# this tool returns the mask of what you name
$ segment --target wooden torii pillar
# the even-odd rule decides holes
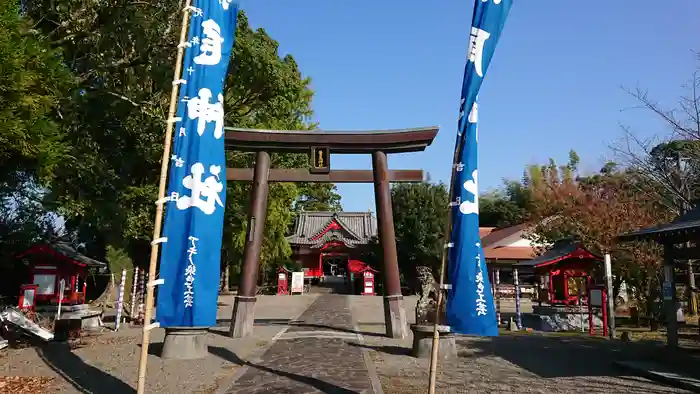
[[[385,281],[384,308],[386,335],[393,338],[404,338],[408,335],[406,317],[402,302],[390,189],[390,182],[419,182],[423,180],[423,170],[388,170],[387,154],[422,151],[431,144],[438,131],[438,127],[359,132],[297,131],[281,131],[226,128],[225,139],[226,149],[256,152],[255,168],[227,168],[227,181],[253,181],[242,269],[238,293],[236,297],[229,332],[230,337],[239,338],[249,336],[253,331],[256,293],[260,256],[267,210],[269,182],[374,183],[380,242],[383,252],[383,272]],[[330,154],[372,154],[373,170],[330,170]],[[270,169],[270,152],[309,152],[311,168],[293,169]]]

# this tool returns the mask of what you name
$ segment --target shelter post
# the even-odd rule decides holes
[[[266,219],[268,194],[269,190],[268,178],[270,165],[270,154],[265,151],[258,151],[256,155],[253,184],[251,191],[251,199],[242,269],[239,288],[235,300],[229,331],[229,336],[236,338],[242,338],[252,334],[254,327],[254,307],[256,299],[257,281],[262,242],[264,234],[264,226]]]
[[[386,335],[393,338],[407,338],[407,329],[406,318],[401,290],[395,236],[390,189],[390,183],[386,153],[382,151],[375,151],[372,155],[376,206],[379,225],[379,237],[383,254],[383,267],[385,282],[384,311],[386,330]]]
[[[515,305],[516,323],[518,330],[522,329],[522,325],[521,302],[521,291],[519,281],[518,269],[513,267],[513,276],[515,291]]]
[[[611,256],[608,252],[604,255],[605,277],[606,283],[607,301],[609,333],[610,339],[614,339],[616,334],[615,333],[615,319],[616,313],[615,308],[613,283],[611,263]]]
[[[664,269],[663,299],[667,328],[667,346],[673,348],[678,347],[678,334],[677,307],[675,286],[674,273],[674,267],[673,244],[669,239],[664,244]]]
[[[688,307],[688,311],[691,316],[698,316],[698,309],[696,293],[695,277],[693,265],[693,261],[689,259],[687,262],[687,277],[688,283],[687,287]],[[691,249],[690,243],[686,243],[687,247]]]

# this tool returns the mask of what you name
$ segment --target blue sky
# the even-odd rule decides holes
[[[526,164],[543,163],[550,157],[563,162],[572,147],[582,157],[582,171],[596,171],[611,154],[609,147],[622,137],[620,124],[629,125],[640,136],[664,135],[669,131],[644,110],[626,110],[638,104],[621,87],[644,87],[654,99],[673,107],[698,64],[692,50],[700,51],[700,0],[618,0],[612,1],[516,0],[480,93],[479,153],[480,191],[500,186],[503,178],[520,178]],[[435,180],[449,181],[462,79],[473,0],[438,0],[433,2],[410,0],[349,1],[339,0],[240,0],[254,27],[261,27],[280,43],[280,53],[293,55],[305,76],[313,78],[315,119],[324,130],[365,130],[441,125],[441,130],[432,146],[423,153],[390,155],[389,166],[395,169],[422,168]],[[375,211],[372,185],[339,185],[344,210]],[[333,155],[333,168],[370,169],[370,157]]]

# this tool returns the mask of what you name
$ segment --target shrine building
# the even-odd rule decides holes
[[[362,260],[369,250],[369,246],[377,236],[377,221],[371,212],[335,212],[309,211],[300,213],[296,220],[292,234],[287,239],[292,249],[292,258],[303,268],[305,279],[315,282],[323,281],[326,276],[344,276],[350,272],[361,271],[366,265]]]

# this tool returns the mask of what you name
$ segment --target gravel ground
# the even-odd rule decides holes
[[[460,356],[457,360],[440,363],[436,390],[441,393],[474,393],[478,392],[499,393],[638,393],[684,393],[689,391],[672,388],[636,376],[628,376],[612,367],[613,355],[595,346],[567,342],[556,338],[502,336],[494,339],[483,339],[469,338],[459,342]],[[429,359],[418,360],[407,355],[410,345],[369,346],[373,351],[371,356],[376,366],[385,394],[397,394],[425,392],[428,383]]]
[[[438,393],[472,393],[477,392],[500,393],[667,393],[684,392],[640,378],[625,375],[612,367],[612,361],[645,359],[658,348],[636,343],[614,342],[576,337],[521,335],[503,335],[494,339],[459,337],[460,358],[439,365]],[[140,329],[126,327],[118,331],[85,337],[82,344],[73,350],[60,343],[34,348],[0,350],[0,393],[11,386],[13,393],[19,379],[6,377],[34,377],[37,383],[48,384],[43,393],[111,393],[120,394],[134,392],[140,346]],[[227,331],[234,297],[222,297],[219,313],[220,323],[206,338],[211,356],[195,362],[162,361],[158,356],[164,333],[161,329],[154,330],[148,368],[147,393],[212,393],[218,388],[227,386],[242,361],[248,359],[255,351],[268,346],[278,333],[287,327],[289,320],[297,319],[319,295],[314,294],[302,296],[259,297],[256,307],[256,328],[253,338],[232,339],[220,334]],[[355,342],[354,346],[368,348],[385,394],[422,393],[427,389],[429,361],[416,359],[408,356],[412,338],[397,340],[384,338],[382,297],[349,296],[349,307],[363,340]],[[323,321],[325,329],[348,333],[347,322]],[[413,321],[415,297],[408,297],[403,301],[409,322]],[[328,383],[338,383],[344,377],[332,375],[324,379]],[[318,356],[318,349],[306,349],[307,357]]]
[[[656,349],[647,345],[578,337],[560,337],[529,335],[502,335],[495,338],[459,337],[458,342],[460,357],[456,360],[440,363],[437,384],[437,392],[442,393],[594,393],[681,393],[686,391],[668,387],[642,378],[626,375],[613,367],[612,362],[618,360],[631,360],[649,357]],[[369,349],[385,394],[403,394],[427,392],[429,372],[429,359],[416,359],[408,355],[412,339],[396,340],[382,337],[383,328],[382,301],[380,297],[365,297],[357,296],[351,298],[351,308],[365,341],[364,346]],[[409,323],[415,319],[413,310],[415,299],[408,297],[403,301]]]
[[[124,326],[119,332],[107,332],[83,338],[83,344],[72,350],[63,344],[52,344],[37,348],[9,349],[0,352],[0,376],[25,376],[53,378],[51,386],[44,390],[45,393],[87,393],[121,394],[135,392],[141,337],[141,329]],[[238,358],[244,360],[256,350],[268,345],[272,338],[286,326],[286,320],[297,318],[316,298],[315,294],[305,296],[284,297],[260,296],[256,305],[256,328],[253,338],[241,339],[232,339],[220,334],[227,331],[233,303],[233,297],[221,297],[219,311],[220,324],[205,337],[211,353],[209,357],[195,361],[164,361],[158,356],[164,335],[164,329],[155,329],[152,334],[147,379],[147,393],[211,393],[236,371]],[[238,357],[222,357],[226,354],[234,354]]]

